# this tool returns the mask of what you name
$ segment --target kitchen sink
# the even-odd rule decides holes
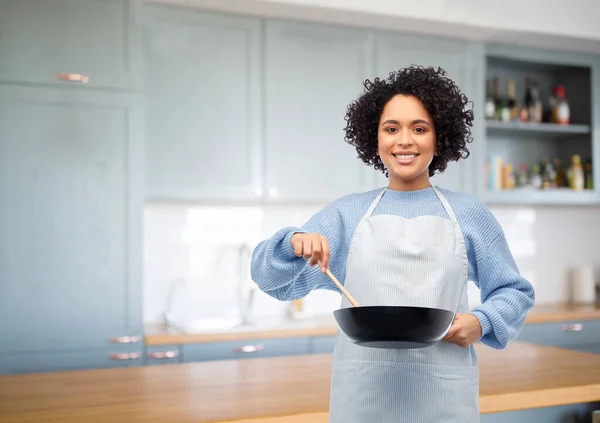
[[[322,316],[308,317],[304,319],[294,320],[285,319],[281,317],[274,316],[264,317],[260,316],[246,323],[236,318],[194,319],[179,322],[175,321],[169,322],[169,325],[180,331],[188,333],[198,333],[230,331],[255,331],[314,327],[320,325],[335,324],[332,316]]]

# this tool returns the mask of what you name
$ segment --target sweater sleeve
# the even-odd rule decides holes
[[[289,301],[303,298],[315,289],[338,290],[331,280],[320,270],[318,265],[311,267],[303,257],[297,257],[291,245],[291,238],[294,233],[317,233],[326,237],[330,248],[330,259],[329,266],[332,272],[342,284],[344,279],[344,268],[342,264],[345,260],[344,251],[345,238],[344,223],[338,202],[334,202],[314,215],[302,227],[286,227],[278,231],[269,238],[260,242],[253,251],[251,263],[251,278],[263,292],[281,301]]]
[[[476,259],[474,283],[479,287],[481,295],[481,304],[473,308],[471,312],[479,319],[482,329],[481,341],[488,346],[497,349],[503,349],[520,333],[528,312],[534,304],[535,298],[533,286],[525,278],[521,276],[508,246],[503,232],[498,223],[494,221],[494,235],[480,250]]]

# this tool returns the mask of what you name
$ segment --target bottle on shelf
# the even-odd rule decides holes
[[[561,164],[561,160],[557,157],[558,158],[554,158],[553,162],[554,164],[554,168],[556,172],[556,187],[559,188],[567,187],[568,186],[567,182],[565,169],[563,168]]]
[[[540,165],[536,163],[534,163],[531,168],[531,184],[533,188],[537,189],[541,189],[542,187],[542,176],[541,174]]]
[[[571,165],[568,170],[567,175],[569,183],[569,187],[573,190],[579,191],[584,189],[584,173],[583,168],[581,164],[581,160],[580,155],[576,154],[572,156]]]
[[[557,174],[552,164],[548,159],[544,159],[541,166],[542,172],[542,189],[553,189],[557,187],[556,181],[557,177]]]
[[[508,98],[507,105],[509,112],[509,120],[514,121],[518,120],[520,107],[518,101],[516,100],[515,87],[515,82],[512,78],[508,82]]]
[[[593,174],[592,163],[591,159],[588,159],[584,165],[584,178],[585,180],[584,185],[585,189],[590,190],[592,190],[594,185],[593,182]]]
[[[556,102],[554,108],[554,122],[560,125],[568,125],[570,122],[570,108],[567,100],[565,94],[565,90],[564,86],[560,85],[556,87]]]
[[[536,80],[531,80],[531,84],[530,88],[529,93],[530,102],[528,107],[529,109],[528,117],[529,115],[529,121],[534,123],[538,123],[542,122],[543,114],[543,106],[540,97],[539,90]]]
[[[500,95],[499,82],[499,78],[495,76],[493,80],[494,84],[494,99],[496,116],[496,120],[507,122],[510,120],[510,116],[508,108],[506,103]]]
[[[527,172],[527,166],[524,162],[519,165],[519,171],[517,181],[517,185],[520,187],[527,187],[530,183]]]
[[[488,80],[488,86],[486,96],[486,100],[485,109],[486,119],[491,120],[496,119],[496,98],[494,92],[494,80]]]
[[[548,106],[544,109],[543,116],[543,122],[548,123],[556,123],[555,111],[556,113],[556,97],[555,93],[557,87],[553,86],[548,98]]]
[[[525,76],[525,89],[524,100],[522,105],[520,109],[519,118],[520,122],[527,122],[532,121],[533,101],[531,87],[531,80],[529,76]]]

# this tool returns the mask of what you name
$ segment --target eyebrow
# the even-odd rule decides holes
[[[419,124],[425,124],[429,126],[430,126],[430,123],[428,121],[421,119],[416,119],[411,122],[412,125]],[[382,125],[387,124],[393,124],[398,125],[400,124],[399,121],[392,119],[388,119],[383,122]]]

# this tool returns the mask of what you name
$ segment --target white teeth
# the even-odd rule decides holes
[[[404,155],[402,155],[396,154],[395,157],[403,159],[408,159],[415,158],[416,156],[416,154]]]

